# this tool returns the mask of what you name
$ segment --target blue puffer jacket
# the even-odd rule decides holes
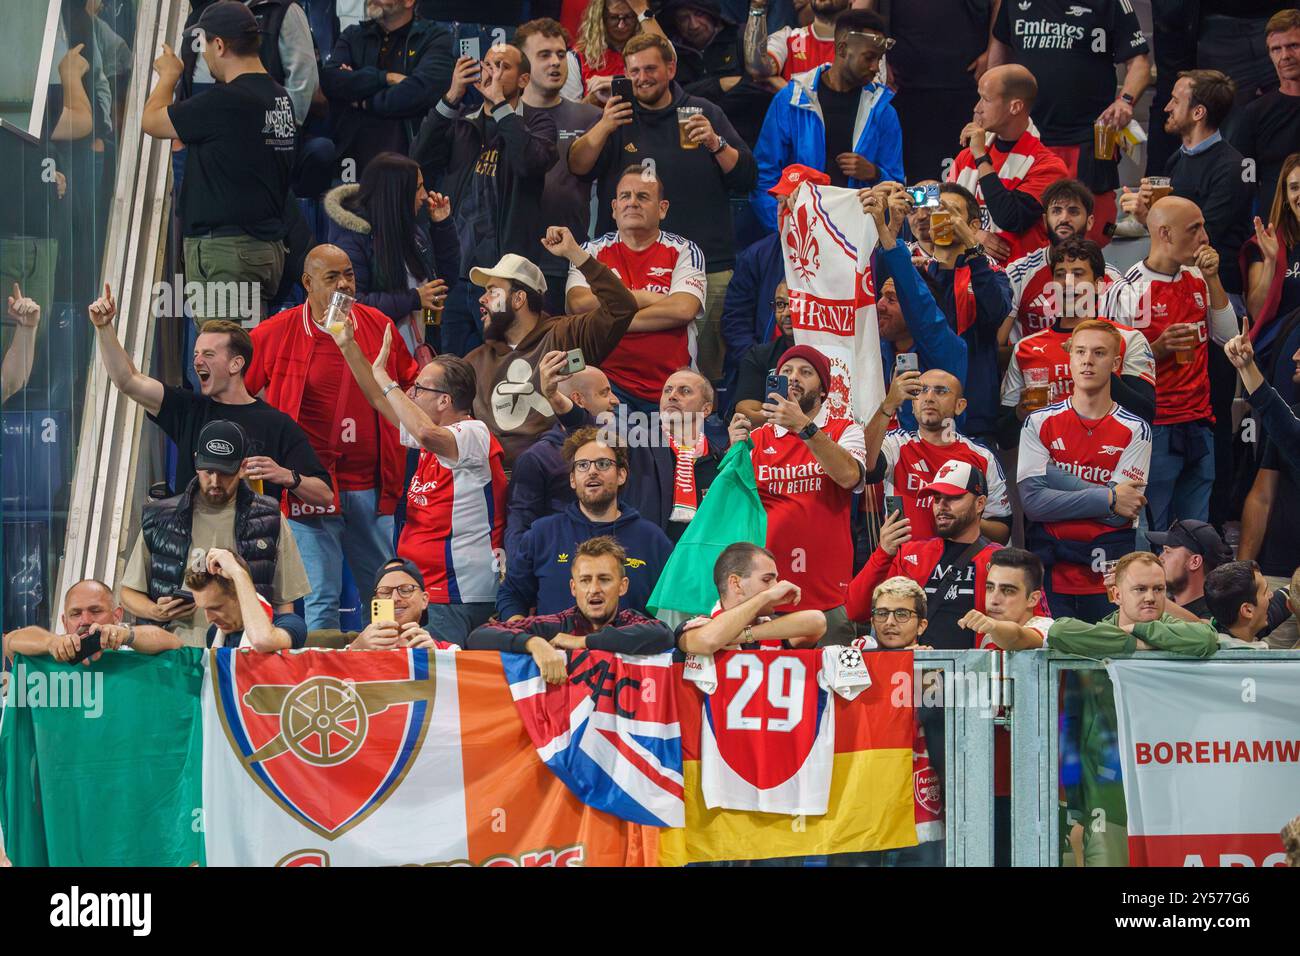
[[[790,81],[775,97],[770,105],[754,152],[758,167],[758,182],[750,198],[759,219],[770,230],[776,229],[776,200],[767,193],[787,165],[798,163],[819,170],[827,170],[824,122],[816,92],[828,64],[793,76]],[[878,167],[881,181],[904,181],[901,126],[892,102],[894,94],[891,90],[874,83],[862,90],[854,131],[854,151]],[[876,184],[849,178],[847,185],[853,189]]]

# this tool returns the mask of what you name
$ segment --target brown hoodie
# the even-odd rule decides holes
[[[553,412],[538,388],[537,367],[542,357],[550,351],[580,348],[587,365],[598,366],[613,351],[628,328],[638,308],[635,297],[609,268],[590,256],[580,268],[599,304],[595,310],[579,315],[543,316],[533,330],[513,349],[507,341],[488,341],[471,351],[465,358],[476,372],[477,390],[473,415],[485,423],[501,443],[508,466],[555,422]]]

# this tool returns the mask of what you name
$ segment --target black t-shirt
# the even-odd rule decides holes
[[[1002,4],[994,28],[994,37],[1013,48],[1015,61],[1029,69],[1037,80],[1038,93],[1032,115],[1043,142],[1051,146],[1091,143],[1094,121],[1115,99],[1118,93],[1114,65],[1149,50],[1138,19],[1128,0],[1034,0],[1027,4],[1008,0]]]
[[[1300,498],[1300,474],[1288,466],[1287,460],[1281,455],[1275,442],[1266,441],[1260,468],[1278,471],[1278,479],[1259,558],[1260,571],[1266,575],[1290,578],[1298,564],[1296,542],[1300,540],[1300,509],[1294,505]],[[1300,403],[1291,407],[1293,412],[1300,412]]]
[[[766,402],[765,386],[768,374],[773,370],[777,361],[794,343],[793,337],[783,336],[781,338],[752,346],[741,361],[738,372],[736,389],[733,398],[735,403],[747,400]]]
[[[939,649],[971,649],[975,647],[976,632],[958,627],[957,622],[975,607],[975,565],[973,561],[949,575],[924,633],[918,638],[918,642]],[[945,571],[969,547],[969,543],[946,541],[941,557],[924,586],[928,600],[932,597]]]
[[[1253,160],[1256,166],[1256,182],[1257,212],[1265,218],[1271,209],[1282,165],[1286,157],[1300,147],[1300,97],[1286,95],[1276,90],[1254,100],[1238,113],[1230,141],[1245,158]]]
[[[167,108],[178,137],[189,147],[180,203],[184,236],[199,236],[214,231],[235,234],[240,231],[262,240],[280,240],[286,235],[285,212],[295,147],[296,127],[292,103],[285,89],[264,73],[245,74],[228,83],[224,83]]]
[[[988,12],[969,0],[908,0],[894,3],[890,9],[890,34],[897,43],[887,56],[900,91],[927,90],[975,90],[974,74],[965,69],[987,48]]]
[[[1204,595],[1184,605],[1184,609],[1202,619],[1207,621],[1212,616]]]
[[[245,405],[222,404],[183,388],[165,387],[164,399],[158,414],[149,416],[177,446],[176,492],[183,491],[195,474],[194,457],[200,431],[211,420],[233,421],[242,427],[248,438],[247,457],[262,455],[269,457],[282,467],[298,471],[301,476],[317,477],[329,483],[329,475],[320,462],[305,433],[298,424],[278,409],[259,399]],[[277,486],[266,484],[266,493],[275,494]]]
[[[1287,271],[1283,282],[1280,300],[1275,314],[1279,317],[1285,316],[1300,306],[1300,243],[1290,250],[1281,249],[1288,253]],[[1246,256],[1250,264],[1262,261],[1262,254],[1257,245],[1253,244],[1246,249]]]
[[[823,72],[818,85],[817,96],[824,119],[826,156],[825,171],[830,177],[832,186],[847,187],[847,179],[835,159],[841,153],[853,151],[853,132],[861,97],[861,89],[857,88],[842,93],[831,89]]]

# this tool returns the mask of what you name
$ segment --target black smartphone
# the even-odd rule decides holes
[[[903,513],[903,500],[901,496],[895,495],[886,495],[884,500],[885,502],[885,516],[887,517],[896,513],[901,516]]]
[[[617,75],[612,78],[611,87],[611,96],[617,96],[621,98],[623,102],[635,104],[632,81],[625,75]]]
[[[82,637],[80,640],[80,649],[69,661],[70,664],[78,664],[82,662],[102,650],[102,642],[99,633],[93,633]]]
[[[171,596],[189,604],[195,604],[193,593],[183,589],[178,589],[171,594]]]
[[[767,402],[767,397],[773,393],[779,394],[784,399],[789,399],[788,390],[789,380],[787,376],[773,373],[767,376],[763,402]]]

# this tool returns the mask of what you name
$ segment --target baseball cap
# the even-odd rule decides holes
[[[769,194],[775,197],[782,197],[793,194],[802,182],[811,182],[818,185],[828,186],[831,182],[830,177],[824,172],[802,164],[791,164],[785,168],[777,182],[768,190]]]
[[[809,345],[794,345],[783,354],[775,365],[778,372],[787,361],[797,358],[807,361],[818,374],[823,389],[829,393],[831,389],[831,378],[829,362],[821,352]]]
[[[987,495],[987,487],[986,478],[982,470],[965,461],[949,460],[939,468],[933,481],[921,489],[921,494],[940,494],[954,496],[970,493],[977,495]]]
[[[419,586],[422,591],[426,588],[425,582],[422,572],[411,560],[401,557],[396,557],[384,563],[377,572],[371,593],[374,594],[383,578],[388,574],[394,571],[401,571],[409,575]]]
[[[249,8],[238,0],[221,0],[205,8],[192,29],[202,31],[209,37],[229,39],[260,32],[256,18]]]
[[[506,254],[499,261],[496,266],[490,269],[475,267],[470,270],[470,279],[476,285],[486,287],[488,278],[496,278],[516,282],[541,294],[547,292],[547,283],[540,269],[529,260],[517,254]]]
[[[224,420],[214,420],[206,424],[200,431],[194,459],[195,469],[230,474],[238,473],[246,455],[247,439],[244,431],[238,423]]]
[[[1199,520],[1186,519],[1176,521],[1164,532],[1147,532],[1147,539],[1156,547],[1182,547],[1205,558],[1205,569],[1207,573],[1220,565],[1234,560],[1231,550],[1223,541],[1213,525]]]

